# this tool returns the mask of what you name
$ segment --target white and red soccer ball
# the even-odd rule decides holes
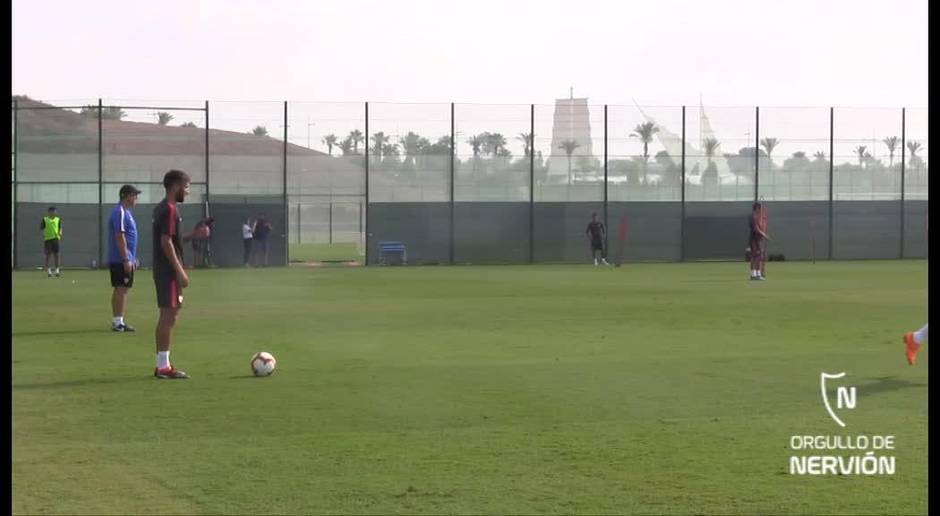
[[[269,376],[276,370],[276,360],[274,356],[267,352],[258,352],[252,356],[250,364],[253,375],[260,377]]]

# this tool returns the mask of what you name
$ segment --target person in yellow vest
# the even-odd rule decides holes
[[[47,271],[48,277],[56,276],[60,277],[60,248],[59,243],[62,238],[62,223],[60,218],[57,213],[56,206],[49,207],[47,216],[43,217],[40,228],[42,232],[44,241],[45,265]],[[50,257],[54,259],[55,268],[50,268]]]

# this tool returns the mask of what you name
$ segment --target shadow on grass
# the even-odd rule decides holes
[[[864,394],[874,394],[912,388],[927,388],[927,383],[912,382],[892,376],[886,376],[884,377],[868,379],[875,382],[857,386],[860,392]]]
[[[21,390],[52,388],[63,388],[89,386],[99,385],[136,383],[146,381],[157,381],[151,374],[149,375],[145,373],[140,375],[119,377],[103,378],[90,378],[58,382],[32,383],[19,384],[14,382],[13,386],[13,390]]]

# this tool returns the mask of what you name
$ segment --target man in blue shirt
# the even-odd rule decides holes
[[[124,316],[127,300],[128,291],[133,285],[135,271],[139,265],[137,258],[138,236],[136,223],[131,211],[136,204],[140,190],[131,185],[123,185],[120,190],[120,202],[112,209],[108,224],[108,257],[111,279],[111,283],[114,288],[112,296],[112,309],[113,315],[112,330],[116,332],[134,332],[134,328],[124,322]]]

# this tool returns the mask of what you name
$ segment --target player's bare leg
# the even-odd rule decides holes
[[[760,243],[752,243],[751,248],[750,275],[750,280],[761,280],[761,274],[762,252]]]
[[[159,319],[155,331],[157,358],[157,365],[154,373],[156,377],[168,379],[182,379],[189,378],[187,374],[172,367],[169,357],[173,331],[178,317],[179,308],[171,308],[161,307]]]
[[[761,279],[765,279],[765,272],[767,257],[767,243],[765,239],[760,242],[760,250],[761,248],[760,256],[761,258],[759,270],[759,275]]]
[[[127,308],[127,295],[131,291],[126,287],[114,287],[114,291],[111,295],[111,330],[121,332],[127,332],[138,331],[133,327],[124,322],[124,312]]]
[[[910,365],[914,364],[917,354],[923,342],[925,342],[928,338],[928,325],[925,324],[923,327],[916,331],[906,333],[904,337],[906,348],[906,356]]]

